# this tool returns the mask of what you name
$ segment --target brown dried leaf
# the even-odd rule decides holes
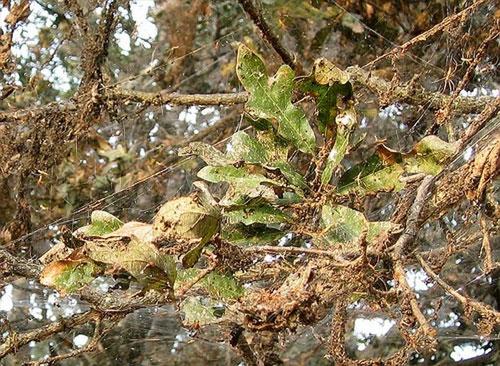
[[[7,72],[11,69],[13,65],[10,61],[10,58],[11,52],[10,52],[12,44],[12,39],[11,34],[3,34],[5,35],[0,35],[0,70]]]
[[[6,17],[5,22],[13,26],[19,22],[26,20],[30,14],[30,5],[29,0],[22,0],[20,4],[15,4],[12,8],[8,16]]]
[[[134,236],[141,239],[142,241],[147,242],[151,241],[153,238],[152,233],[153,225],[140,222],[132,221],[126,223],[118,229],[110,233],[103,236],[104,237],[114,237],[119,236],[126,237],[130,237]]]

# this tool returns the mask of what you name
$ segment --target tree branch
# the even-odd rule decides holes
[[[489,120],[498,115],[499,110],[500,112],[500,97],[496,97],[486,104],[484,108],[480,114],[474,119],[464,132],[460,139],[457,141],[459,146],[457,154],[461,153],[462,150],[470,141],[486,124]]]
[[[172,301],[172,297],[170,293],[162,293],[155,291],[150,291],[139,298],[133,297],[129,297],[103,293],[88,286],[78,291],[75,295],[79,296],[83,300],[99,311],[108,313],[129,312],[141,308],[167,303]],[[38,279],[42,269],[40,265],[31,262],[19,257],[14,256],[4,249],[0,247],[0,261],[7,264],[7,268],[9,272],[29,279]]]
[[[22,365],[25,366],[32,366],[55,365],[57,362],[82,355],[83,354],[96,351],[103,336],[110,331],[116,322],[122,319],[122,315],[115,316],[111,317],[109,315],[106,319],[102,314],[95,319],[95,323],[94,332],[91,339],[87,345],[81,348],[73,350],[67,353],[54,356],[35,361],[27,362]],[[111,318],[112,321],[107,324],[103,324],[103,320],[108,320]]]
[[[357,66],[353,66],[346,69],[350,76],[351,80],[366,87],[378,96],[382,105],[386,105],[398,102],[417,106],[428,105],[430,109],[436,111],[444,108],[451,103],[452,106],[456,113],[464,114],[477,113],[481,112],[489,103],[493,103],[497,98],[484,96],[471,98],[469,97],[456,97],[455,99],[451,96],[436,92],[430,92],[420,88],[407,84],[403,86],[395,86],[383,79],[373,75]]]
[[[467,16],[471,14],[480,6],[492,0],[476,0],[469,6],[463,10],[455,14],[449,16],[445,18],[439,23],[428,30],[413,38],[407,42],[400,46],[395,47],[395,48],[372,61],[364,66],[367,67],[376,63],[382,59],[386,58],[386,57],[398,54],[403,54],[415,45],[425,41],[436,34],[444,31],[457,21],[463,21]]]
[[[0,359],[4,357],[8,354],[16,351],[16,350],[34,340],[41,340],[67,329],[72,329],[79,325],[85,324],[92,320],[94,320],[101,316],[98,312],[92,310],[81,314],[75,315],[69,318],[54,322],[33,330],[22,333],[11,333],[6,340],[0,347]]]
[[[289,65],[293,70],[297,66],[292,55],[287,51],[265,20],[260,10],[253,4],[252,0],[239,0],[239,2],[245,11],[249,16],[262,33],[263,37],[281,57],[285,64]]]
[[[178,105],[232,105],[245,103],[248,99],[248,93],[244,92],[221,94],[223,93],[207,94],[189,94],[167,93],[163,91],[159,92],[144,92],[115,88],[111,88],[106,93],[106,98],[109,100],[119,100],[122,102],[132,102],[158,106],[167,104]]]
[[[416,257],[424,270],[435,282],[458,301],[460,302],[464,309],[465,316],[470,318],[472,310],[478,313],[481,318],[478,327],[481,334],[490,334],[496,326],[500,325],[500,313],[488,305],[479,302],[463,295],[454,289],[437,275],[420,255],[417,254]]]
[[[417,299],[407,281],[403,263],[403,259],[415,239],[419,229],[420,215],[433,182],[433,177],[426,176],[418,188],[416,196],[407,216],[405,230],[399,238],[394,246],[392,254],[392,260],[394,264],[394,278],[398,284],[398,288],[402,291],[403,295],[402,302],[408,302],[411,308],[411,312],[420,325],[421,329],[426,337],[425,341],[431,343],[426,345],[433,349],[436,345],[436,330],[430,325],[419,307]]]
[[[318,256],[327,257],[333,258],[336,262],[330,263],[333,265],[339,267],[347,267],[352,265],[356,262],[346,260],[339,257],[336,253],[329,251],[325,250],[305,248],[289,247],[263,246],[253,246],[245,249],[246,252],[257,253],[261,253],[265,252],[269,253],[288,254],[306,254]]]

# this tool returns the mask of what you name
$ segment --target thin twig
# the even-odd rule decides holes
[[[496,263],[494,263],[493,258],[491,245],[489,237],[489,234],[485,218],[481,217],[480,221],[483,238],[482,243],[482,249],[484,252],[484,273],[490,274],[496,266]]]
[[[500,32],[498,29],[498,25],[495,26],[496,30],[490,33],[488,37],[482,42],[469,65],[465,73],[452,94],[444,108],[437,113],[437,118],[436,122],[439,126],[445,124],[447,128],[449,141],[454,141],[455,137],[452,124],[450,122],[450,118],[454,101],[458,98],[460,92],[465,88],[478,64],[482,61],[485,56],[485,52],[489,43],[499,37]],[[433,126],[429,129],[432,130]]]
[[[464,308],[466,314],[473,310],[477,312],[482,317],[482,323],[480,328],[484,327],[487,329],[480,329],[481,333],[488,334],[497,326],[500,324],[500,313],[487,304],[484,304],[465,296],[461,294],[438,276],[421,256],[417,254],[416,257],[423,269],[435,282],[458,301],[459,301]]]
[[[445,18],[439,23],[428,30],[413,38],[407,42],[400,46],[394,48],[390,51],[378,57],[364,66],[365,68],[370,66],[385,58],[393,55],[402,54],[406,52],[411,48],[416,45],[427,40],[431,37],[446,30],[457,21],[463,21],[465,17],[469,16],[480,6],[492,0],[478,0],[463,10],[455,14],[449,16]]]
[[[23,363],[23,366],[33,366],[52,365],[59,361],[75,357],[80,355],[86,353],[94,352],[99,344],[99,342],[103,336],[106,331],[102,329],[101,325],[101,321],[102,317],[100,316],[96,318],[95,323],[94,333],[89,343],[84,347],[72,351],[67,353],[51,357],[46,358],[41,360],[33,361]]]
[[[246,252],[261,253],[265,252],[269,253],[288,254],[306,254],[333,258],[337,262],[332,264],[339,267],[347,267],[352,265],[356,262],[352,261],[349,261],[339,257],[337,253],[329,251],[317,249],[290,247],[264,246],[254,246],[245,249]]]
[[[171,294],[167,292],[163,293],[155,291],[150,291],[140,298],[134,297],[126,297],[109,293],[105,294],[100,291],[96,290],[89,286],[79,290],[75,295],[79,296],[84,301],[88,302],[94,308],[102,312],[111,313],[126,313],[141,308],[170,302],[173,300]],[[1,263],[6,263],[11,273],[30,279],[38,279],[41,272],[42,267],[37,264],[20,257],[14,256],[4,249],[0,248],[0,259]]]
[[[179,289],[175,295],[176,299],[180,299],[183,298],[186,293],[194,286],[205,277],[210,273],[215,270],[216,266],[217,266],[217,262],[214,262],[208,267],[202,270],[197,274],[195,278]]]
[[[496,97],[487,104],[482,111],[470,124],[464,132],[460,139],[457,141],[458,147],[457,154],[461,154],[463,149],[471,140],[485,125],[490,119],[498,115],[500,108],[500,97]]]
[[[427,195],[430,192],[433,181],[433,177],[429,176],[426,176],[418,188],[416,196],[407,216],[406,225],[404,231],[395,244],[393,250],[392,258],[397,261],[402,259],[403,255],[409,254],[405,252],[413,242],[419,230],[419,222],[420,214],[426,202]]]
[[[295,69],[297,65],[296,64],[293,57],[286,49],[281,43],[278,37],[274,33],[264,18],[260,10],[253,4],[252,0],[239,0],[239,2],[245,11],[249,16],[262,33],[263,37],[281,57],[285,64],[289,65],[291,68]]]
[[[435,344],[436,331],[429,323],[420,309],[416,296],[407,282],[405,270],[403,264],[403,258],[411,248],[419,229],[420,214],[425,204],[426,199],[432,185],[434,179],[430,176],[426,176],[423,180],[417,190],[416,196],[407,216],[405,229],[394,246],[392,254],[392,258],[394,265],[394,278],[397,282],[399,288],[403,291],[404,296],[402,301],[408,301],[413,315],[418,322],[424,334],[431,343],[431,349]]]

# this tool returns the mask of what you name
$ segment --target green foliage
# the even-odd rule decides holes
[[[245,131],[238,131],[231,137],[231,151],[227,154],[230,156],[236,161],[242,160],[248,163],[265,164],[271,161],[271,155],[274,149],[267,149],[263,143],[257,139],[250,136]],[[284,158],[286,159],[287,151],[288,149],[285,148]]]
[[[190,196],[188,197],[182,197],[169,201],[162,206],[155,218],[153,225],[153,236],[163,238],[169,240],[200,240],[201,244],[208,242],[218,230],[220,214],[218,209],[205,200]]]
[[[180,306],[181,310],[184,314],[184,319],[183,323],[187,326],[201,326],[210,324],[215,323],[220,320],[220,315],[219,317],[221,311],[220,306],[217,306],[217,302],[213,300],[201,297],[188,297],[182,302]]]
[[[248,246],[249,245],[264,245],[273,243],[283,237],[283,233],[281,230],[265,226],[266,225],[253,225],[249,226],[242,224],[235,225],[226,225],[223,227],[221,235],[222,239],[236,245]]]
[[[182,148],[179,152],[179,156],[195,155],[201,158],[208,164],[212,166],[224,166],[235,162],[229,158],[222,153],[211,145],[199,142],[192,142],[189,146]]]
[[[86,253],[93,261],[105,264],[115,269],[120,269],[125,271],[135,278],[147,290],[151,289],[160,290],[168,289],[173,287],[176,277],[176,265],[174,259],[170,256],[161,254],[155,246],[148,242],[143,242],[134,236],[128,244],[117,243],[113,244],[96,242],[86,242]]]
[[[352,130],[356,123],[356,117],[353,110],[349,110],[336,118],[340,123],[337,124],[337,132],[334,145],[328,156],[321,178],[322,184],[328,184],[331,180],[334,171],[339,165],[347,152],[349,144],[349,140]]]
[[[254,117],[268,119],[276,122],[278,134],[290,142],[301,151],[308,153],[313,153],[316,146],[315,135],[303,111],[292,104],[291,100],[294,83],[294,72],[288,65],[281,66],[272,78],[268,77],[265,65],[261,58],[254,53],[242,43],[238,50],[237,65],[236,69],[239,80],[250,94],[246,107],[247,111]]]
[[[226,300],[236,300],[241,297],[244,293],[244,289],[232,276],[226,275],[221,274],[216,272],[212,272],[203,279],[202,283],[203,287],[207,290],[211,297],[215,299]]]
[[[106,269],[116,272],[121,271],[127,272],[147,290],[153,289],[161,291],[173,288],[176,277],[176,264],[174,258],[163,254],[150,242],[146,240],[151,230],[151,225],[131,222],[123,225],[117,218],[102,211],[92,213],[92,224],[74,231],[80,234],[84,232],[87,236],[82,247],[75,250],[66,258],[52,262],[45,266],[40,277],[41,283],[54,287],[64,293],[74,292],[89,283]],[[89,228],[103,234],[88,236]],[[113,231],[109,231],[109,224],[119,228]],[[100,229],[105,228],[106,230],[96,230],[96,227]],[[108,227],[102,223],[109,223]],[[141,236],[144,240],[138,239]]]
[[[442,169],[442,164],[446,159],[454,154],[456,150],[455,145],[446,142],[440,139],[436,136],[427,136],[416,144],[412,151],[406,154],[400,153],[389,149],[382,145],[379,146],[375,155],[371,156],[368,160],[353,167],[343,174],[338,183],[337,189],[340,194],[346,194],[350,192],[356,192],[359,194],[368,194],[380,191],[398,191],[404,187],[404,183],[399,179],[405,174],[425,173],[431,175],[437,175]]]
[[[76,234],[81,234],[89,236],[100,236],[108,234],[120,228],[123,224],[123,222],[114,216],[104,211],[95,210],[91,214],[91,221],[90,225],[85,226],[77,230]]]
[[[230,224],[242,223],[246,225],[250,225],[255,223],[270,224],[277,224],[286,222],[290,220],[290,217],[283,212],[276,208],[270,205],[259,205],[261,206],[251,207],[253,206],[226,211],[224,215],[227,219]]]
[[[92,261],[88,260],[75,260],[68,259],[64,260],[53,262],[46,266],[43,270],[40,277],[40,282],[44,285],[54,288],[62,294],[75,293],[83,287],[93,281],[98,274],[102,271],[101,267]]]
[[[104,271],[122,271],[129,274],[147,290],[168,291],[181,288],[195,278],[200,272],[196,265],[205,247],[218,233],[221,240],[240,246],[273,244],[307,220],[309,225],[317,225],[317,217],[305,217],[298,204],[309,205],[309,213],[319,212],[311,201],[317,189],[321,193],[330,186],[336,172],[342,170],[342,163],[352,146],[351,137],[358,124],[348,75],[324,58],[316,61],[311,75],[295,80],[293,71],[286,65],[280,67],[274,77],[268,77],[263,60],[242,44],[238,51],[236,70],[239,79],[249,94],[246,110],[260,127],[252,134],[242,131],[233,134],[225,152],[205,143],[196,142],[180,150],[179,155],[197,155],[207,164],[197,174],[202,181],[194,182],[195,193],[166,202],[157,213],[152,225],[140,223],[123,223],[117,218],[103,211],[93,211],[90,224],[76,231],[86,241],[81,251],[74,251],[70,257],[50,264],[43,270],[42,282],[65,292],[77,291]],[[402,175],[415,173],[438,174],[443,162],[455,152],[455,146],[444,142],[434,135],[420,140],[408,154],[394,151],[381,144],[376,147],[376,153],[365,161],[352,167],[341,176],[332,192],[341,195],[354,193],[360,197],[382,191],[396,191],[403,188]],[[400,227],[389,222],[369,222],[363,213],[349,207],[328,203],[322,203],[319,229],[311,236],[315,245],[328,248],[355,246],[364,235],[369,243],[398,231]],[[229,273],[211,272],[194,285],[205,297],[187,297],[181,305],[187,325],[202,325],[219,321],[228,304],[238,299],[244,294],[243,286]],[[324,160],[308,157],[316,162],[316,178],[311,180],[311,168],[306,176],[296,152],[313,154],[318,150],[316,137],[304,111],[292,102],[293,93],[311,96],[315,102],[317,130],[323,135],[319,140],[332,149]],[[183,244],[184,251],[175,256],[165,255],[153,244],[154,240]],[[225,183],[227,190],[217,203],[205,183]],[[123,159],[113,154],[107,156],[109,160]]]
[[[316,105],[318,113],[318,128],[324,135],[327,131],[335,128],[335,118],[339,111],[339,106],[343,103],[337,103],[340,95],[347,101],[352,100],[352,86],[349,80],[348,74],[338,68],[329,61],[323,58],[321,58],[315,61],[312,74],[300,81],[298,86],[301,91],[309,94],[316,99]]]
[[[455,154],[457,146],[453,144],[448,143],[433,135],[425,137],[417,143],[412,151],[406,159],[405,164],[407,173],[416,173],[421,172],[432,175],[437,175],[442,169],[442,164],[446,159]]]
[[[353,167],[343,174],[338,183],[337,190],[339,194],[346,194],[350,192],[355,192],[362,195],[383,191],[389,191],[393,190],[397,191],[403,188],[404,184],[398,180],[403,175],[404,171],[403,167],[399,164],[385,165],[383,161],[376,154],[366,161]]]
[[[369,222],[361,212],[352,209],[345,206],[335,205],[337,206],[323,205],[321,213],[321,224],[323,229],[319,235],[314,239],[317,243],[325,245],[344,245],[348,244],[353,245],[360,240],[366,230],[366,239],[369,243],[382,234],[398,230],[399,226],[389,222]]]
[[[229,166],[219,167],[208,166],[202,169],[198,173],[198,177],[212,183],[216,183],[225,182],[229,183],[229,188],[224,198],[218,203],[223,206],[241,205],[248,204],[250,200],[257,198],[267,201],[273,201],[276,197],[271,187],[275,186],[277,187],[281,185],[278,181],[265,177],[263,174],[255,173],[251,173],[247,167],[238,168],[230,165]]]
[[[204,290],[214,299],[228,301],[236,300],[244,294],[244,288],[230,275],[217,272],[211,272],[196,284],[195,286]],[[200,269],[194,268],[179,270],[175,286],[175,290],[179,288],[191,281],[199,274]]]

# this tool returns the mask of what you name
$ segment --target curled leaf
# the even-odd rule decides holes
[[[176,276],[176,268],[174,259],[170,256],[161,254],[155,246],[148,242],[144,242],[133,236],[129,242],[107,240],[101,241],[90,241],[85,244],[85,254],[94,261],[105,264],[114,269],[121,269],[127,272],[132,276],[147,289],[152,289],[161,290],[173,288]]]
[[[75,293],[86,285],[93,281],[98,274],[102,272],[102,268],[91,260],[85,259],[66,259],[52,262],[45,266],[40,275],[40,283],[43,285],[54,288],[62,294]]]
[[[336,168],[341,162],[348,150],[350,135],[356,124],[356,115],[354,109],[351,108],[336,117],[337,127],[337,132],[334,145],[328,156],[325,167],[322,174],[321,179],[322,184],[327,184],[329,183]]]
[[[114,231],[119,229],[123,224],[123,222],[111,214],[104,211],[96,210],[91,213],[91,224],[80,228],[74,232],[75,235],[96,236],[102,236],[110,233]]]
[[[219,224],[219,215],[217,210],[202,204],[192,196],[182,197],[169,201],[162,206],[155,217],[153,224],[153,237],[161,237],[170,240],[174,240],[178,239],[185,240],[198,239],[205,243],[217,232]]]
[[[337,67],[331,62],[325,58],[320,58],[315,60],[313,70],[314,78],[317,83],[321,85],[327,85],[331,86],[337,83],[344,84],[348,83],[350,78],[348,73],[342,70]]]

